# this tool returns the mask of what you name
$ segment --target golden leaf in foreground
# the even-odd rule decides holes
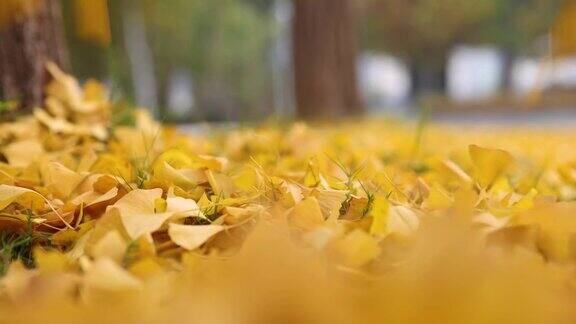
[[[498,150],[483,148],[476,145],[469,145],[469,153],[472,161],[476,169],[476,175],[481,186],[486,187],[490,187],[494,182],[512,163],[514,159],[509,153],[503,150]]]
[[[196,226],[176,224],[173,223],[169,225],[168,232],[170,239],[179,246],[189,250],[195,250],[215,235],[225,229],[225,226],[213,225],[196,225]]]

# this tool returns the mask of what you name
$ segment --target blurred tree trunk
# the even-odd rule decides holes
[[[62,14],[59,0],[45,0],[39,2],[32,14],[16,18],[0,31],[0,92],[2,100],[19,100],[21,109],[25,111],[42,104],[43,96],[43,88],[50,78],[45,68],[46,61],[53,61],[66,70],[68,69],[68,56],[63,29]]]
[[[445,94],[447,89],[447,64],[445,60],[441,62],[413,62],[411,66],[412,97],[412,98],[416,98],[427,95],[436,94]]]
[[[512,90],[512,77],[514,65],[514,60],[515,58],[513,50],[508,49],[504,48],[502,56],[502,76],[501,87],[504,91],[509,92]]]
[[[346,0],[294,0],[293,39],[293,47],[295,79],[295,92],[298,117],[308,119],[342,117],[361,113],[363,109],[358,96],[356,70],[356,37],[354,1]]]

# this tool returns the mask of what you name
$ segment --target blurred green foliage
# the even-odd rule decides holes
[[[550,26],[557,11],[560,0],[410,0],[363,0],[363,38],[365,47],[377,50],[384,50],[404,58],[409,62],[420,61],[427,61],[441,64],[448,51],[458,44],[464,43],[473,44],[492,44],[516,52],[531,51],[533,41],[538,37],[545,35]]]
[[[271,33],[271,22],[265,7],[257,2],[230,0],[177,0],[167,1],[143,0],[143,6],[160,88],[165,88],[169,73],[175,69],[189,69],[193,77],[196,99],[202,119],[238,119],[248,115],[253,118],[258,116],[267,105],[269,57],[268,49]],[[238,107],[250,107],[250,111],[238,111]]]
[[[256,0],[172,0],[168,1],[146,0],[127,0],[109,1],[113,39],[111,47],[106,49],[78,40],[73,33],[72,0],[63,0],[65,18],[74,73],[81,79],[94,77],[110,81],[115,97],[128,102],[132,102],[134,93],[126,47],[123,23],[127,14],[127,7],[138,10],[142,15],[148,43],[153,59],[153,68],[158,88],[159,109],[165,120],[171,120],[170,112],[167,108],[167,91],[170,74],[176,70],[189,72],[193,80],[194,88],[189,90],[194,93],[196,104],[195,114],[188,116],[192,120],[227,120],[252,119],[261,117],[270,109],[270,48],[274,26],[269,13],[270,1]]]
[[[558,13],[562,0],[494,0],[495,9],[489,17],[484,21],[478,34],[478,40],[495,44],[508,51],[518,54],[531,54],[535,51],[534,42],[538,37],[545,36],[549,31],[554,20]]]

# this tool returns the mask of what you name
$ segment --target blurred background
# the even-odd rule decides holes
[[[221,121],[258,121],[270,118],[333,118],[360,114],[413,115],[424,109],[440,114],[454,115],[478,112],[483,113],[576,110],[576,2],[571,0],[171,0],[27,0],[47,2],[62,15],[53,17],[51,24],[61,24],[63,35],[59,41],[50,40],[47,47],[58,47],[61,64],[81,80],[96,77],[110,86],[112,99],[124,104],[149,107],[159,119],[170,122]],[[9,20],[1,33],[11,33],[10,26],[27,22]],[[0,19],[8,14],[4,4]],[[7,98],[10,91],[4,87],[3,98]]]

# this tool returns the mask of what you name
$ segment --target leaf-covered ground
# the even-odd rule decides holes
[[[0,125],[0,149],[4,159],[0,166],[0,323],[132,322],[269,323],[279,322],[358,323],[496,323],[574,323],[576,319],[576,201],[576,147],[571,130],[470,127],[376,120],[324,125],[270,125],[186,135],[156,123],[143,111],[134,112],[132,127],[117,122],[103,86],[91,81],[82,86],[53,66],[49,67],[55,80],[47,89],[46,106],[28,117]]]

